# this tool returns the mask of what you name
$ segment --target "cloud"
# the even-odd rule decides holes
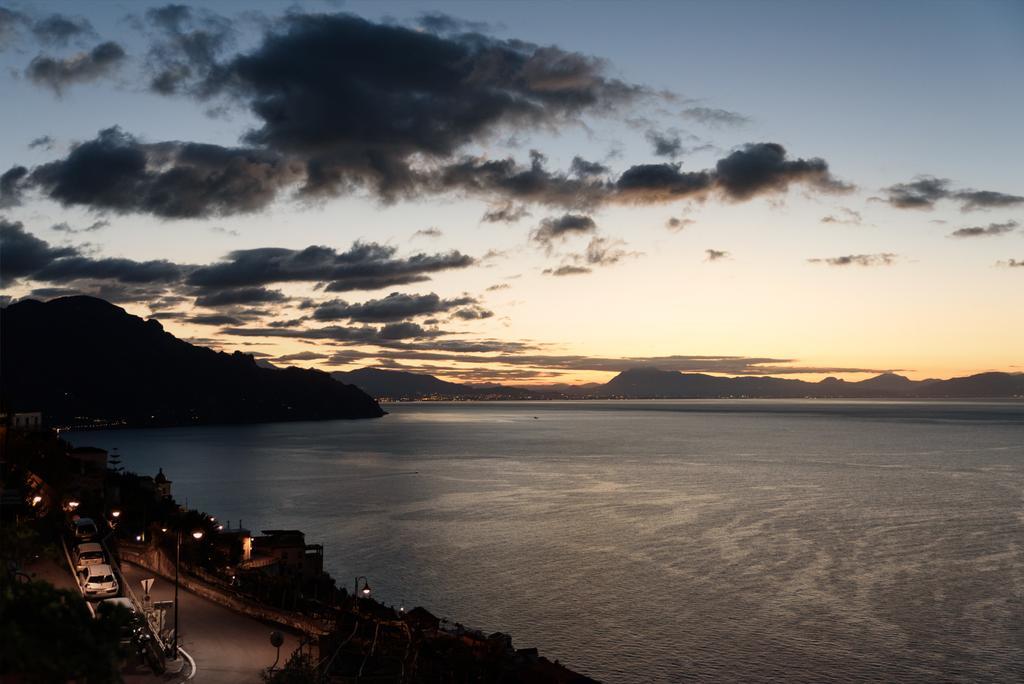
[[[231,21],[213,12],[177,4],[171,4],[148,10],[145,15],[146,20],[157,32],[157,38],[150,47],[149,64],[151,71],[150,89],[164,95],[174,94],[196,80],[208,78],[212,72],[218,68],[218,60],[226,48],[232,44],[235,32]]]
[[[761,193],[786,190],[791,182],[802,182],[824,192],[848,192],[854,188],[834,178],[829,171],[828,164],[822,158],[800,159],[788,159],[785,147],[775,143],[758,143],[747,145],[717,162],[715,184],[730,200],[745,200]]]
[[[600,163],[586,160],[579,156],[575,156],[570,165],[570,173],[582,178],[594,176],[604,175],[610,172],[609,167]]]
[[[714,173],[710,171],[682,172],[680,163],[661,163],[657,164],[644,164],[632,166],[621,174],[615,183],[615,196],[618,201],[630,203],[645,204],[665,203],[692,198],[702,198],[713,189],[715,181]]]
[[[110,40],[98,45],[88,52],[83,52],[67,58],[56,58],[40,54],[31,61],[26,70],[26,76],[34,82],[51,88],[59,96],[65,88],[73,84],[90,82],[111,74],[126,58],[126,53],[120,45]]]
[[[55,13],[33,23],[30,30],[41,42],[64,46],[74,39],[95,34],[91,24],[88,20],[82,17],[69,17]]]
[[[0,6],[0,49],[8,47],[15,40],[20,26],[25,24],[29,21],[27,16],[21,12]]]
[[[487,287],[485,291],[496,291],[508,289],[512,287],[507,283],[501,283],[495,284]]]
[[[289,354],[277,357],[272,360],[276,363],[285,363],[295,361],[309,361],[329,358],[329,355],[324,353],[309,351],[300,352]]]
[[[219,326],[230,325],[240,325],[243,321],[237,317],[225,314],[201,314],[187,318],[186,321],[194,324]]]
[[[53,148],[55,141],[50,135],[44,135],[33,139],[27,145],[29,149],[41,148],[44,149],[49,150]]]
[[[105,220],[97,220],[89,225],[79,229],[73,228],[66,222],[62,222],[51,226],[50,229],[54,231],[70,234],[75,234],[87,232],[94,232],[110,226],[110,222]]]
[[[553,268],[544,269],[542,273],[546,275],[559,276],[580,275],[592,273],[592,268],[568,264]]]
[[[259,303],[271,303],[285,301],[289,298],[280,291],[257,286],[228,289],[211,288],[198,296],[195,302],[196,306],[209,307]]]
[[[950,233],[949,237],[959,238],[984,237],[997,236],[1012,232],[1020,225],[1017,221],[1011,220],[1003,223],[991,223],[986,226],[978,226],[961,228]]]
[[[473,297],[463,297],[448,299],[443,299],[434,293],[422,295],[393,292],[384,298],[369,300],[363,303],[351,304],[341,300],[330,301],[317,306],[313,314],[315,320],[326,321],[346,319],[359,322],[391,322],[421,316],[447,312],[458,307],[477,303]]]
[[[32,171],[30,180],[52,199],[66,206],[81,205],[123,213],[132,212],[150,213],[166,218],[191,218],[252,212],[265,208],[275,197],[279,189],[297,180],[297,169],[277,156],[260,150],[224,147],[208,144],[173,142],[146,144],[114,127],[101,131],[95,139],[76,145],[65,159],[43,164]]]
[[[705,251],[706,257],[706,261],[712,262],[720,260],[730,258],[730,252],[722,250],[706,249]]]
[[[429,280],[429,275],[440,271],[465,268],[476,263],[474,259],[457,251],[432,254],[419,253],[405,258],[395,257],[396,248],[375,243],[355,242],[349,250],[341,252],[327,246],[311,246],[301,250],[278,248],[257,248],[230,252],[225,261],[198,268],[191,273],[188,279],[189,284],[207,287],[233,287],[285,282],[327,282],[326,290],[333,292],[377,289]]]
[[[654,155],[663,157],[676,158],[682,153],[682,142],[678,134],[663,133],[653,130],[646,132],[646,139],[651,143]]]
[[[470,306],[453,311],[452,317],[467,321],[472,320],[479,320],[494,317],[494,312],[479,306]]]
[[[530,213],[525,206],[515,204],[511,202],[503,202],[488,209],[482,217],[481,221],[489,223],[512,223],[517,222],[523,218],[530,215]]]
[[[998,266],[1005,267],[1024,267],[1024,260],[1019,260],[1011,258],[1011,259],[1004,261],[999,261],[995,264]]]
[[[429,228],[416,230],[413,234],[412,238],[420,237],[433,238],[439,238],[444,234],[441,230],[435,227],[431,227]]]
[[[750,118],[739,113],[721,109],[702,107],[690,107],[681,112],[681,117],[703,124],[714,127],[739,127],[750,123]]]
[[[960,202],[962,211],[966,212],[980,209],[1001,208],[1024,205],[1024,197],[994,191],[969,189],[961,190],[951,189],[951,180],[924,175],[915,177],[911,182],[895,184],[882,189],[886,196],[881,199],[894,207],[902,209],[933,209],[939,200],[948,199]]]
[[[588,244],[582,257],[583,261],[592,266],[608,266],[619,262],[624,258],[638,255],[638,253],[628,251],[621,248],[627,244],[622,240],[598,236],[593,236]]]
[[[840,215],[828,215],[821,218],[819,222],[824,223],[854,225],[862,225],[863,222],[861,213],[845,207],[840,207],[838,211]]]
[[[590,216],[579,214],[567,214],[557,217],[544,218],[538,227],[530,233],[530,239],[542,245],[550,252],[553,247],[554,243],[562,241],[567,237],[595,232],[597,228],[596,224]]]
[[[867,267],[870,266],[891,265],[898,259],[898,255],[891,253],[878,253],[876,254],[866,254],[846,255],[837,257],[825,258],[814,258],[808,259],[808,262],[818,264],[823,263],[832,266],[844,266],[855,265]]]
[[[180,265],[164,260],[138,261],[122,258],[103,258],[97,259],[76,255],[72,255],[53,260],[32,272],[30,277],[34,280],[55,283],[62,283],[80,280],[110,280],[128,284],[172,284],[180,281],[185,269]]]
[[[679,218],[671,217],[666,222],[666,228],[674,232],[679,232],[683,230],[687,227],[696,223],[694,219],[683,217]]]
[[[13,166],[0,176],[0,208],[7,208],[20,205],[22,200],[22,192],[24,181],[28,174],[28,169],[23,166]]]
[[[21,222],[13,222],[0,218],[0,281],[0,286],[8,287],[13,279],[29,276],[48,265],[56,259],[77,256],[77,250],[71,247],[52,247],[46,242],[26,232]]]
[[[650,94],[647,89],[609,77],[603,60],[551,46],[541,46],[518,40],[501,40],[477,33],[445,35],[388,24],[379,24],[352,15],[291,13],[274,23],[257,48],[211,65],[209,58],[198,63],[181,49],[176,57],[165,53],[165,60],[182,64],[171,79],[175,91],[184,90],[200,98],[223,96],[247,105],[259,124],[245,136],[248,143],[302,158],[308,167],[306,193],[337,194],[361,187],[389,200],[416,188],[415,158],[446,160],[472,143],[482,142],[502,131],[577,123],[583,114],[607,112]]]

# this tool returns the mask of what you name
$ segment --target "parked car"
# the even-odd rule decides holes
[[[135,642],[140,642],[146,635],[146,630],[144,620],[136,610],[131,600],[125,597],[102,599],[98,607],[98,611],[104,611],[104,606],[110,606],[112,610],[119,606],[127,610],[130,616],[121,626],[120,642],[121,646],[128,646]]]
[[[99,534],[97,524],[90,518],[81,517],[72,522],[72,528],[74,536],[77,540],[84,541],[94,540]]]
[[[108,563],[106,555],[101,545],[95,542],[84,542],[77,545],[75,552],[75,566],[76,572],[81,572],[86,566]]]
[[[81,574],[81,581],[84,592],[87,598],[96,598],[117,596],[119,592],[119,585],[110,565],[104,563],[85,567]]]

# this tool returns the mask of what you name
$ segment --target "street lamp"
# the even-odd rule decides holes
[[[175,580],[174,603],[174,639],[172,649],[172,659],[177,660],[179,656],[178,636],[179,614],[179,578],[180,556],[181,541],[182,537],[180,528],[178,528],[176,538]],[[203,537],[203,530],[196,530],[192,532],[193,538],[198,541]]]
[[[368,579],[364,576],[356,576],[354,582],[354,588],[353,595],[355,599],[362,598],[370,598],[371,590],[368,584]],[[359,579],[364,579],[364,584],[361,592],[358,588],[358,583]]]
[[[121,515],[121,511],[117,509],[115,509],[111,511],[111,515],[114,519],[118,519]]]

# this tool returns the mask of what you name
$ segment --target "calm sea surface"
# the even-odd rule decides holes
[[[154,475],[161,465],[172,480],[175,498],[252,529],[301,527],[310,543],[324,543],[326,568],[345,586],[366,574],[379,600],[425,606],[438,615],[486,630],[509,631],[518,647],[538,646],[544,654],[605,682],[747,681],[1022,681],[1024,677],[1024,402],[963,403],[941,402],[636,401],[386,405],[391,414],[378,420],[73,433],[72,442],[119,449],[127,469]]]

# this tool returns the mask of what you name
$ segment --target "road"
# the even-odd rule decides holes
[[[199,684],[219,684],[256,683],[261,681],[260,673],[274,663],[276,652],[269,639],[271,631],[280,631],[286,639],[281,649],[281,665],[298,646],[299,636],[250,617],[238,614],[220,605],[182,589],[179,595],[180,612],[179,619],[180,638],[179,643],[196,661],[197,674],[193,681]],[[141,578],[156,577],[150,594],[153,601],[171,601],[174,593],[173,583],[129,563],[121,563],[123,575],[137,595],[142,596]],[[173,610],[168,615],[168,620],[173,620]]]

